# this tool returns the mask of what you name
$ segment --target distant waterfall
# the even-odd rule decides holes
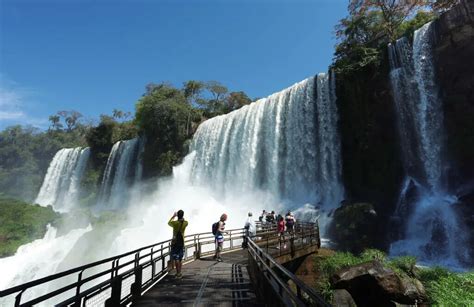
[[[232,193],[242,193],[258,189],[269,192],[283,200],[299,204],[310,203],[328,209],[336,207],[344,196],[341,181],[340,143],[337,127],[337,113],[334,90],[334,77],[326,74],[320,74],[316,77],[309,78],[289,88],[230,113],[210,119],[200,125],[193,139],[191,150],[196,152],[191,178],[193,182],[209,185],[215,190],[225,194]]]
[[[35,202],[44,206],[48,205],[52,205],[55,210],[60,211],[68,211],[77,200],[80,190],[80,183],[88,161],[90,153],[89,148],[84,148],[78,147],[76,148],[66,148],[58,151],[51,162],[44,180]]]
[[[135,138],[130,140],[120,141],[114,144],[108,159],[104,173],[100,190],[98,203],[100,207],[117,208],[126,204],[129,199],[129,188],[135,183],[141,179],[142,171],[140,156],[143,150],[144,142],[142,138]]]
[[[415,182],[414,187],[419,190],[419,195],[417,202],[412,209],[406,225],[404,239],[393,244],[391,250],[395,254],[414,253],[423,260],[431,262],[453,264],[460,258],[466,258],[460,251],[463,247],[462,243],[463,237],[461,228],[453,211],[451,205],[456,201],[455,197],[446,194],[445,184],[443,184],[443,168],[445,164],[441,155],[443,142],[443,122],[442,103],[435,80],[432,37],[432,24],[428,23],[415,32],[413,47],[406,38],[402,38],[394,44],[389,45],[389,53],[391,70],[390,74],[396,109],[398,116],[398,122],[404,163],[406,171],[408,177]],[[406,193],[410,184],[407,180],[402,193]],[[397,212],[408,211],[401,208],[397,208]]]

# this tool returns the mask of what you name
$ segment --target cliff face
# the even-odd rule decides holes
[[[396,122],[396,112],[390,84],[388,58],[386,54],[378,67],[368,66],[355,74],[338,76],[337,85],[338,108],[340,115],[339,127],[341,135],[343,167],[343,178],[348,199],[355,202],[369,202],[373,204],[378,216],[376,229],[379,233],[374,244],[380,247],[388,247],[388,233],[397,231],[390,222],[400,191],[404,173],[401,157],[401,149]],[[474,223],[474,0],[463,0],[460,5],[447,12],[435,21],[436,32],[435,45],[435,55],[437,80],[443,102],[445,134],[444,142],[446,150],[444,159],[448,162],[447,179],[451,192],[461,198],[458,208],[459,213],[467,224]]]
[[[400,186],[403,179],[403,169],[399,147],[398,134],[396,126],[396,117],[390,85],[388,60],[385,55],[380,66],[367,66],[356,74],[338,76],[337,83],[338,110],[340,115],[339,129],[341,134],[343,169],[343,179],[346,190],[347,198],[352,202],[368,202],[373,204],[378,216],[374,230],[377,235],[375,239],[375,245],[382,248],[387,247],[386,236],[388,229],[388,221],[394,209]]]
[[[460,219],[466,227],[465,231],[469,234],[471,258],[474,258],[474,215],[474,0],[463,0],[460,4],[442,16],[436,23],[436,48],[437,76],[444,107],[446,139],[446,160],[449,161],[448,178],[450,189],[460,199],[454,207]]]
[[[445,119],[447,159],[449,163],[449,183],[454,191],[462,194],[467,191],[460,191],[455,188],[467,185],[474,186],[474,0],[465,1],[440,17],[436,24],[436,49],[435,57],[437,64],[437,79],[443,101]]]

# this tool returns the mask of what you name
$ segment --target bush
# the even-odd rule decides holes
[[[51,206],[45,207],[37,205],[32,205],[4,196],[0,194],[0,257],[12,256],[20,246],[45,236],[47,224],[56,224],[62,216],[53,210]]]

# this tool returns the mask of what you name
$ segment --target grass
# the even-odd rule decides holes
[[[439,267],[424,269],[420,269],[418,273],[419,278],[423,283],[426,289],[431,304],[438,306],[474,306],[474,272],[462,273],[454,273]]]

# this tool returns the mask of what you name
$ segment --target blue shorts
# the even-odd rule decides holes
[[[184,247],[176,246],[172,246],[171,249],[171,259],[174,260],[180,261],[183,259],[184,253]]]

